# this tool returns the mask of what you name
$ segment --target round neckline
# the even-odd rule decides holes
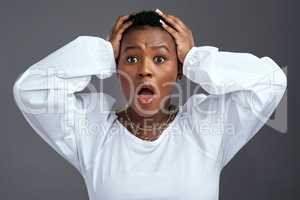
[[[114,117],[114,120],[119,127],[126,130],[124,130],[126,136],[127,136],[132,140],[137,143],[145,145],[152,146],[157,144],[161,142],[159,141],[162,141],[164,137],[166,137],[168,133],[173,127],[179,119],[182,113],[182,107],[180,106],[178,106],[178,111],[175,117],[169,124],[162,132],[158,138],[152,141],[150,141],[144,140],[136,136],[127,129],[118,119],[118,117],[116,113],[116,110],[112,110],[112,113]]]

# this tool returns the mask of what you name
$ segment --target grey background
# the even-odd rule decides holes
[[[18,75],[31,65],[79,35],[97,35],[104,38],[109,32],[117,16],[144,9],[160,8],[179,17],[192,29],[195,40],[196,46],[205,45],[218,46],[221,50],[232,51],[250,52],[258,56],[270,56],[281,66],[288,66],[288,134],[282,134],[266,126],[246,145],[224,169],[221,176],[220,189],[220,200],[266,200],[297,199],[296,170],[300,164],[296,156],[299,151],[296,144],[299,139],[297,118],[296,113],[299,109],[296,78],[299,71],[296,61],[296,36],[298,32],[296,10],[298,6],[296,2],[281,0],[240,0],[214,1],[210,0],[176,1],[148,1],[144,0],[128,1],[64,1],[60,0],[44,1],[31,0],[23,1],[1,1],[0,11],[1,31],[0,43],[1,101],[0,175],[0,199],[8,200],[21,199],[68,199],[77,200],[88,199],[86,189],[82,178],[78,172],[43,141],[26,122],[14,103],[12,93],[12,86]],[[119,87],[115,84],[106,90],[117,95]],[[113,83],[113,78],[107,81]]]

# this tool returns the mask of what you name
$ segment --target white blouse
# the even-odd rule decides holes
[[[132,134],[118,121],[116,113],[112,108],[116,100],[105,93],[75,93],[83,90],[89,83],[93,74],[102,79],[109,77],[117,71],[111,43],[101,38],[92,36],[80,36],[28,68],[14,84],[14,95],[16,103],[26,119],[36,132],[40,136],[54,149],[77,169],[83,177],[87,187],[89,199],[96,200],[217,200],[219,192],[219,179],[221,170],[246,143],[257,133],[278,105],[286,89],[287,81],[285,75],[279,66],[269,57],[259,58],[250,53],[230,52],[219,51],[217,47],[207,46],[193,47],[188,53],[183,64],[183,74],[206,90],[209,94],[195,94],[188,99],[180,109],[176,117],[155,141],[145,141]]]

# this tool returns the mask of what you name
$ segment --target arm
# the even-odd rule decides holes
[[[15,82],[13,90],[16,103],[25,118],[37,133],[41,137],[55,150],[81,172],[84,166],[82,166],[88,153],[88,148],[93,148],[92,146],[99,137],[103,137],[103,135],[82,134],[82,120],[87,118],[87,115],[92,113],[88,109],[85,102],[88,98],[75,94],[84,89],[90,81],[93,74],[102,79],[109,77],[115,72],[115,63],[112,46],[109,42],[97,37],[87,36],[80,36],[28,68]],[[110,96],[100,93],[101,107],[103,112],[99,114],[99,119],[104,123],[114,100]],[[96,95],[89,95],[91,97]]]
[[[285,75],[278,65],[269,57],[265,57],[259,58],[249,53],[244,53],[222,52],[217,48],[209,46],[195,47],[192,32],[179,17],[157,10],[156,11],[159,15],[170,24],[162,23],[163,28],[171,34],[176,42],[176,48],[178,57],[183,65],[183,74],[193,81],[202,86],[209,94],[206,98],[204,94],[194,95],[187,101],[183,107],[187,112],[189,125],[191,125],[192,141],[198,145],[204,154],[217,161],[220,168],[224,167],[233,157],[258,131],[268,119],[279,103],[286,89],[287,81]]]
[[[203,87],[209,94],[207,97],[204,95],[195,95],[188,99],[185,106],[189,111],[192,123],[196,132],[196,138],[201,145],[202,150],[213,156],[223,168],[243,146],[257,133],[273,112],[279,103],[286,89],[287,85],[286,76],[280,68],[271,58],[267,57],[259,58],[250,53],[224,52],[215,47],[209,46],[203,46],[201,47],[193,47],[188,53],[184,61],[183,68],[183,73],[190,79]],[[217,134],[213,129],[208,130],[212,125],[220,127]],[[201,125],[209,128],[205,130]],[[209,131],[209,135],[203,134]]]

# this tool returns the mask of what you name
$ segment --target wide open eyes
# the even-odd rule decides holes
[[[139,62],[141,58],[140,58],[136,56],[128,56],[126,59],[129,64],[133,64],[138,62],[138,60]],[[153,59],[154,62],[158,64],[162,64],[166,61],[166,57],[164,56],[155,56]]]
[[[130,56],[126,58],[127,62],[130,63],[136,63],[138,61],[138,57],[134,56]]]
[[[167,59],[163,56],[156,56],[155,58],[154,56],[154,61],[159,64],[161,64]],[[157,58],[157,59],[156,60],[156,58]]]

